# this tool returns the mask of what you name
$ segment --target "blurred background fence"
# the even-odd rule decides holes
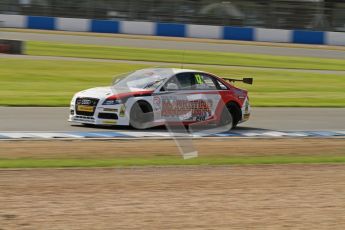
[[[339,0],[240,0],[225,1],[197,0],[143,0],[139,1],[135,0],[0,0],[0,14],[14,14],[80,18],[107,19],[169,22],[229,26],[248,26],[269,28],[323,30],[332,31],[345,31],[345,0]]]

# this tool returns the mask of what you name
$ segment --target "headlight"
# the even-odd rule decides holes
[[[121,104],[121,101],[116,99],[108,99],[104,101],[103,104],[104,105],[112,105]]]

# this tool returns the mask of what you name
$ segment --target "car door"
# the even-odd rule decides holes
[[[195,72],[183,72],[171,77],[161,88],[159,93],[154,96],[154,108],[156,116],[167,121],[188,122],[195,122],[208,120],[213,118],[220,99],[220,96],[218,92],[218,87],[213,77],[203,73]]]
[[[202,104],[199,108],[195,113],[196,121],[203,121],[215,119],[215,115],[218,108],[219,108],[222,97],[220,92],[222,89],[219,84],[215,77],[209,74],[202,72],[194,72],[194,83],[190,92],[197,97],[196,100],[201,100]]]

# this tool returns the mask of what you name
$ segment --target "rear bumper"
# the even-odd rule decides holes
[[[251,112],[251,106],[250,106],[248,98],[245,99],[247,100],[245,100],[241,109],[242,113],[242,118],[240,122],[244,122],[248,120],[249,120]]]

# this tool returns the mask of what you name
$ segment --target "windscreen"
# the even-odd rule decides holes
[[[113,82],[113,86],[117,88],[132,88],[146,90],[154,90],[162,84],[165,80],[171,76],[172,76],[172,72],[166,69],[142,69],[144,70],[139,70],[134,72],[123,74],[120,75],[115,78]]]

